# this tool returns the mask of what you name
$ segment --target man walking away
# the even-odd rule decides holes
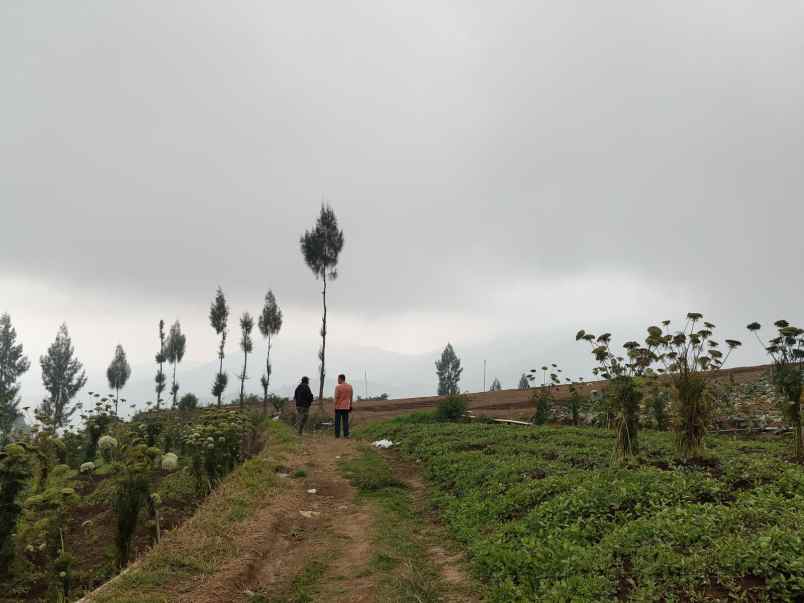
[[[313,395],[309,385],[309,377],[303,376],[294,393],[294,398],[297,410],[298,430],[299,435],[301,435],[309,417],[309,410],[313,400]]]
[[[344,437],[349,438],[349,414],[352,410],[353,394],[353,389],[351,385],[346,382],[346,378],[344,374],[338,375],[338,384],[335,389],[334,399],[335,401],[335,437],[339,438],[341,434],[341,424],[343,427],[343,433]]]

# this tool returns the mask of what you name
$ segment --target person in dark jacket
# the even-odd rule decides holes
[[[301,436],[309,416],[309,410],[314,398],[311,390],[309,386],[309,377],[303,376],[294,393],[294,399],[296,404],[298,419],[298,432]]]

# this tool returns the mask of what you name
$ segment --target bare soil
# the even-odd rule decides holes
[[[347,459],[357,454],[357,444],[351,440],[337,440],[328,434],[305,435],[304,443],[296,456],[290,460],[283,486],[241,530],[242,536],[238,545],[241,555],[212,574],[195,581],[191,589],[166,594],[169,600],[200,603],[227,601],[314,601],[362,603],[381,601],[380,584],[384,575],[370,567],[375,553],[371,534],[379,527],[373,507],[359,498],[356,490],[337,468],[339,459]],[[444,601],[471,601],[471,582],[463,568],[465,561],[459,552],[446,548],[442,538],[434,539],[432,534],[440,529],[435,523],[435,517],[425,510],[425,487],[412,468],[398,461],[394,454],[387,454],[397,478],[406,483],[414,494],[417,511],[421,511],[421,533],[433,539],[425,549],[442,576],[446,587]],[[319,570],[309,586],[304,585],[305,574],[313,567]],[[296,470],[304,470],[305,477],[293,478]]]

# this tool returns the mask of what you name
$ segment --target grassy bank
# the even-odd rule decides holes
[[[455,586],[445,584],[428,551],[434,533],[421,520],[421,516],[412,492],[396,478],[391,467],[380,453],[365,447],[359,456],[341,463],[341,470],[359,490],[359,494],[365,503],[373,506],[375,513],[375,530],[371,535],[374,553],[369,566],[365,571],[376,574],[379,578],[379,589],[382,601],[398,603],[435,603],[444,599]]]
[[[371,438],[391,437],[408,457],[420,460],[434,488],[434,501],[454,534],[468,546],[476,570],[492,588],[497,601],[704,600],[796,600],[804,595],[804,558],[801,551],[804,534],[804,469],[787,461],[785,445],[776,441],[736,441],[718,437],[708,440],[710,457],[700,464],[686,465],[674,458],[670,434],[644,433],[640,461],[628,466],[611,464],[612,434],[606,430],[562,428],[521,428],[490,424],[435,423],[416,416],[366,428],[362,434]]]
[[[238,557],[240,553],[236,539],[238,525],[252,516],[277,485],[276,468],[298,444],[287,425],[277,422],[268,422],[267,427],[267,444],[260,454],[237,467],[203,503],[192,518],[177,531],[168,535],[139,562],[88,599],[94,602],[151,602],[172,600],[166,590],[168,586],[176,592],[181,592],[181,583],[195,576],[212,573],[224,563]]]

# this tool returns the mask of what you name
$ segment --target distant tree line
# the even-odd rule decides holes
[[[59,329],[55,340],[40,359],[43,385],[48,394],[35,410],[35,416],[55,428],[64,427],[81,405],[74,400],[87,382],[86,373],[76,354],[67,326],[63,324]],[[323,204],[313,228],[304,232],[300,239],[301,253],[306,264],[322,283],[322,304],[321,345],[319,351],[319,398],[322,399],[326,372],[326,339],[328,331],[327,298],[328,283],[336,279],[338,260],[344,245],[344,236],[331,205]],[[31,367],[8,314],[1,314],[0,319],[0,444],[6,440],[16,421],[21,417],[19,380]],[[269,393],[272,370],[272,349],[275,338],[282,328],[283,317],[274,292],[269,289],[265,296],[262,310],[256,320],[247,310],[239,318],[240,335],[239,346],[243,356],[242,368],[237,375],[240,382],[239,401],[242,407],[247,397],[246,386],[250,354],[254,351],[253,330],[255,325],[268,344],[261,379],[263,410],[267,414],[269,400],[276,407],[275,397]],[[178,367],[187,352],[187,339],[178,319],[166,330],[165,321],[160,319],[157,326],[158,350],[154,357],[156,366],[154,379],[155,409],[163,408],[167,390],[172,408],[188,409],[198,406],[198,398],[192,393],[179,397],[181,387],[177,377]],[[209,322],[219,339],[216,354],[218,369],[213,381],[211,392],[220,407],[229,379],[223,366],[226,350],[230,311],[223,290],[219,285],[209,311]],[[116,415],[120,404],[127,401],[119,395],[130,380],[132,371],[123,345],[117,344],[106,372],[107,382],[113,393],[109,395]],[[168,390],[167,367],[171,372]]]

